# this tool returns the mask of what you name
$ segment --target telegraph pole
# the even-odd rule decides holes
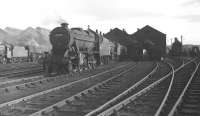
[[[181,34],[181,43],[183,46],[183,36]]]
[[[172,45],[173,37],[172,39],[171,37],[171,47]]]
[[[183,36],[181,34],[181,52],[183,52]]]

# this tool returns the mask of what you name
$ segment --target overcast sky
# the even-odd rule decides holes
[[[81,27],[85,29],[89,24],[92,29],[96,29],[100,30],[104,33],[108,32],[112,28],[117,27],[121,29],[124,28],[130,34],[135,32],[139,28],[149,25],[159,30],[167,35],[167,43],[169,44],[171,38],[183,36],[183,44],[200,44],[200,0],[0,0],[0,28],[4,28],[8,26],[23,29],[27,28],[28,26],[37,27],[37,26],[44,27],[50,29],[58,25],[61,20],[66,20],[70,25],[70,27]]]

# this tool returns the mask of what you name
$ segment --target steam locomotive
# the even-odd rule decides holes
[[[15,46],[11,44],[4,42],[2,43],[0,43],[0,63],[4,64],[11,63],[27,62],[30,58],[28,52],[28,51],[25,47],[21,46]]]
[[[169,54],[172,56],[178,57],[182,55],[182,43],[176,38],[175,37],[175,41],[172,45],[172,47]]]
[[[110,55],[112,53],[111,51],[111,47],[113,46],[108,46],[103,49],[100,49],[100,46],[106,46],[101,44],[109,44],[102,41],[104,40],[103,35],[98,33],[98,31],[94,31],[88,28],[87,30],[83,30],[82,28],[71,28],[70,30],[65,28],[61,26],[62,27],[57,27],[51,31],[49,36],[50,42],[52,46],[51,54],[48,54],[44,61],[45,69],[45,74],[49,75],[50,73],[55,72],[59,74],[64,73],[70,72],[74,69],[81,70],[87,68],[94,68],[95,66],[100,64],[101,62],[102,55]],[[99,51],[104,50],[104,52],[104,54],[100,54],[103,53]],[[105,52],[109,52],[107,53],[105,53]]]

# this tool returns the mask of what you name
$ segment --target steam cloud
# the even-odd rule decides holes
[[[45,16],[43,22],[42,20],[42,25],[47,26],[51,26],[60,25],[62,23],[66,23],[68,22],[57,13],[55,12],[52,14],[48,14],[50,15],[47,14],[46,18]]]

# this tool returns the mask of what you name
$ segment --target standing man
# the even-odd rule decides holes
[[[51,56],[49,52],[44,52],[43,57],[42,55],[43,59],[42,57],[43,60],[42,64],[43,62],[43,69],[45,73],[44,76],[50,76],[50,75],[52,71],[51,67],[52,69],[51,65],[52,67],[51,62]]]

